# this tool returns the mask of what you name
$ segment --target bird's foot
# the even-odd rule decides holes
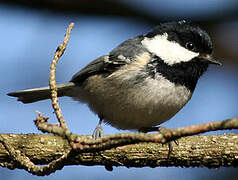
[[[101,119],[98,124],[94,130],[92,135],[93,139],[97,139],[103,137],[104,133],[103,135],[102,121]]]
[[[100,120],[98,124],[94,130],[92,136],[93,139],[97,139],[103,137],[104,133],[103,134],[102,122],[102,118],[100,118]],[[113,170],[113,166],[110,164],[106,164],[105,167],[106,170],[111,171]]]

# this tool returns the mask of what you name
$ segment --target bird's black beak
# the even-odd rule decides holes
[[[209,54],[200,54],[199,57],[201,59],[208,62],[208,63],[213,64],[220,65],[221,67],[222,63],[216,60]]]

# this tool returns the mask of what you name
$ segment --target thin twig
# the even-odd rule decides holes
[[[70,134],[67,127],[66,122],[63,118],[62,112],[59,105],[57,95],[57,89],[55,77],[56,67],[59,59],[63,54],[66,48],[69,38],[72,29],[75,23],[71,23],[68,28],[63,43],[60,45],[58,47],[53,58],[52,63],[50,69],[50,77],[49,82],[51,94],[52,106],[55,112],[60,125],[59,127],[57,124],[51,124],[47,123],[48,117],[43,117],[43,116],[40,112],[36,112],[39,114],[38,118],[34,121],[36,125],[40,124],[43,125],[42,132],[48,132],[56,134],[60,134],[61,136],[65,138],[65,134],[68,132]],[[71,151],[68,152],[59,158],[53,161],[46,165],[42,166],[38,166],[33,163],[26,155],[14,149],[11,145],[7,144],[2,136],[0,136],[0,142],[6,149],[9,153],[13,161],[17,162],[19,164],[19,168],[24,169],[29,172],[35,175],[43,176],[44,175],[48,175],[56,171],[57,170],[61,169],[65,166],[65,162],[69,155]],[[10,167],[10,163],[6,163],[5,166],[10,168],[14,167]],[[55,129],[59,130],[61,132],[57,133]]]
[[[51,125],[46,122],[47,118],[44,118],[40,113],[38,117],[35,121],[36,125],[38,129],[44,132],[49,132],[60,136],[65,138],[65,135],[70,142],[73,149],[77,150],[81,152],[92,152],[96,151],[109,149],[120,146],[125,145],[133,144],[141,142],[166,143],[170,141],[178,139],[182,137],[190,136],[195,135],[206,132],[220,130],[238,129],[238,118],[228,119],[227,120],[211,122],[198,125],[196,125],[180,128],[170,129],[166,129],[162,130],[158,133],[154,134],[136,133],[124,133],[111,135],[107,135],[102,138],[96,139],[87,139],[83,138],[79,135],[70,133],[70,132],[58,126]]]
[[[80,138],[80,136],[73,134],[71,135],[70,140],[75,143],[74,144],[73,148],[85,152],[91,152],[101,150],[110,149],[114,147],[122,146],[123,145],[134,144],[140,142],[166,143],[180,138],[188,136],[197,135],[204,132],[207,132],[219,130],[223,130],[238,129],[238,118],[232,118],[234,119],[229,119],[221,121],[218,121],[191,126],[180,128],[171,129],[167,129],[163,130],[156,134],[133,133],[127,133],[111,135],[104,136],[104,137],[96,140],[92,139],[84,139]]]
[[[56,114],[57,118],[59,121],[61,127],[65,129],[67,129],[66,121],[65,121],[63,117],[62,112],[58,103],[57,93],[56,78],[55,73],[56,75],[56,67],[58,62],[60,58],[63,54],[66,48],[67,44],[68,43],[71,31],[74,25],[74,23],[71,23],[68,28],[63,43],[60,45],[58,47],[53,58],[52,63],[50,67],[50,75],[49,84],[51,92],[52,106]]]

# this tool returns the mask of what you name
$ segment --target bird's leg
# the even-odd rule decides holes
[[[104,133],[103,135],[103,131],[102,124],[103,118],[99,116],[99,120],[100,119],[98,124],[94,130],[92,136],[93,139],[97,139],[103,137]],[[113,166],[110,164],[106,164],[105,167],[106,170],[111,171],[113,170]]]
[[[156,131],[160,132],[163,128],[163,130],[167,128],[164,127],[143,127],[145,128],[140,128],[139,131],[140,132],[146,133]],[[169,151],[168,152],[168,158],[169,158],[173,150],[173,145],[171,140],[170,142],[168,142]],[[178,142],[175,140],[172,141],[177,145],[178,145]]]
[[[103,118],[99,117],[100,119],[98,124],[93,132],[92,137],[94,138],[92,139],[97,139],[103,137],[103,132],[102,123],[102,119]]]

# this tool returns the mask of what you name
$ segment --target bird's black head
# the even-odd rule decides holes
[[[183,21],[163,23],[158,26],[144,36],[144,40],[143,42],[147,49],[156,55],[163,58],[165,62],[171,65],[182,62],[187,62],[196,58],[196,59],[204,62],[218,64],[218,62],[213,60],[212,59],[213,48],[211,39],[208,34],[197,25],[191,23],[184,20]]]
[[[150,62],[148,67],[153,67],[157,69],[148,69],[153,77],[153,72],[157,72],[164,76],[164,77],[177,84],[184,85],[193,91],[200,76],[206,71],[209,64],[220,64],[220,63],[212,59],[212,55],[213,51],[212,42],[208,34],[198,26],[185,21],[175,22],[163,23],[158,26],[152,31],[144,35],[144,39],[142,40],[142,44],[149,52],[153,54],[154,60]]]
[[[168,34],[168,40],[171,41],[175,41],[179,43],[180,45],[189,50],[195,52],[210,54],[212,54],[213,51],[212,42],[208,34],[198,26],[194,24],[188,23],[185,21],[178,21],[180,22],[172,23],[166,23],[162,25],[161,25]]]

